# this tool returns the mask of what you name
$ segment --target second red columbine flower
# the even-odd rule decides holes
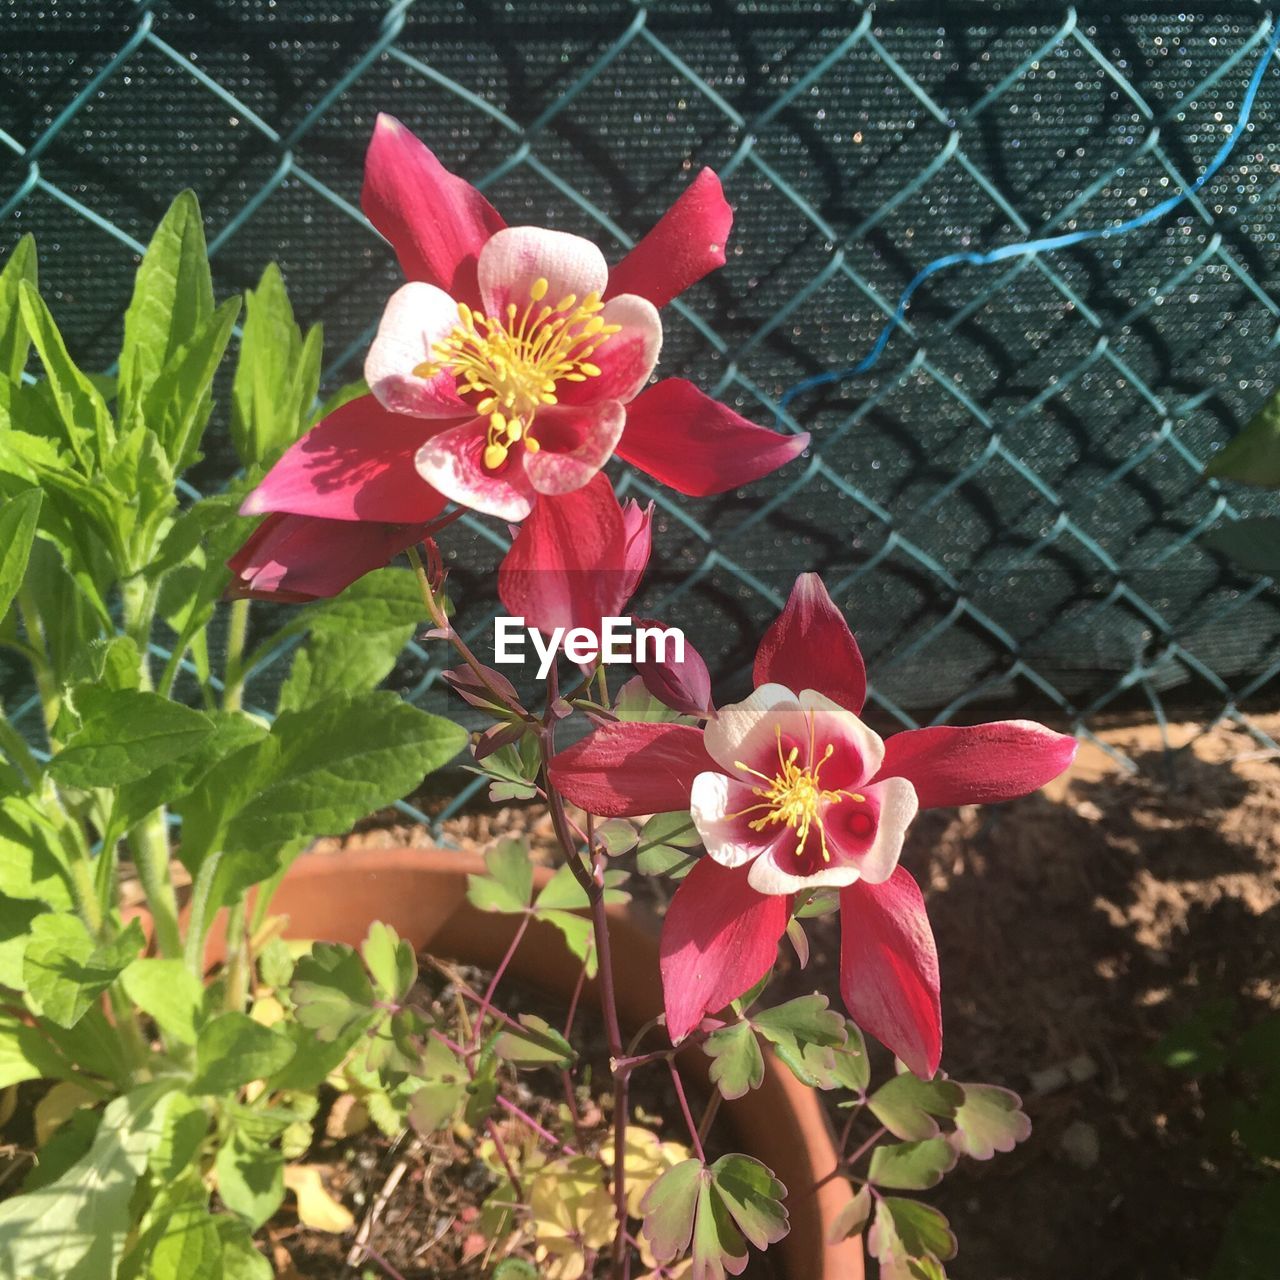
[[[677,1041],[750,988],[772,967],[797,894],[828,885],[839,889],[841,918],[840,991],[851,1016],[921,1077],[935,1074],[942,1044],[937,954],[920,889],[899,860],[907,827],[919,809],[1008,800],[1034,791],[1065,770],[1075,753],[1075,740],[1028,721],[1004,721],[968,727],[941,726],[901,732],[884,741],[859,718],[866,694],[865,667],[855,639],[816,574],[798,578],[786,608],[759,644],[754,667],[755,692],[742,702],[720,709],[703,729],[685,725],[612,723],[556,756],[550,779],[562,794],[591,813],[609,818],[689,809],[707,851],[677,889],[663,925],[661,959],[668,1032]]]

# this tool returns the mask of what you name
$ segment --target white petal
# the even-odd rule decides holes
[[[772,848],[753,861],[748,874],[748,884],[760,893],[772,895],[794,893],[818,887],[843,887],[853,883],[862,877],[859,868],[853,865],[832,865],[810,875],[798,876],[782,870],[775,862]]]
[[[918,799],[913,785],[907,779],[894,777],[867,789],[868,796],[873,794],[879,799],[879,812],[875,837],[871,846],[856,862],[863,879],[870,884],[883,883],[891,877],[899,862],[907,828],[918,812]]]
[[[773,758],[776,754],[776,725],[794,724],[802,712],[796,695],[781,685],[765,684],[757,688],[747,699],[720,709],[718,717],[706,727],[704,743],[708,752],[726,771],[744,780],[750,776],[737,769],[736,762],[741,761],[765,772],[751,756]]]
[[[751,831],[747,824],[751,816],[735,818],[728,816],[759,802],[750,788],[722,773],[708,771],[697,775],[691,788],[690,803],[691,816],[709,856],[725,867],[739,867],[760,854],[770,841],[765,834]]]
[[[414,370],[431,359],[435,347],[459,322],[457,304],[445,291],[425,282],[411,282],[398,289],[387,303],[376,336],[367,355],[364,368],[365,379],[376,398],[388,410],[422,417],[447,418],[470,416],[471,411],[457,394],[455,375],[446,369],[430,380],[415,375]]]
[[[609,271],[602,253],[593,243],[579,236],[543,228],[524,226],[501,229],[486,242],[478,257],[478,283],[486,314],[493,318],[503,318],[509,301],[522,311],[531,300],[531,287],[540,277],[549,281],[546,296],[535,307],[535,312],[544,305],[553,307],[570,293],[580,302],[588,293],[604,294]]]
[[[807,712],[814,715],[818,738],[825,737],[828,742],[837,732],[842,739],[856,750],[863,763],[863,771],[860,779],[849,781],[847,785],[856,785],[860,782],[875,777],[881,766],[885,752],[884,740],[863,722],[856,714],[815,690],[802,690],[799,695],[800,706]]]

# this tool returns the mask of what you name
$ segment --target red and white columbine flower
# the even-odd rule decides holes
[[[839,887],[841,920],[840,991],[851,1016],[921,1077],[936,1073],[942,1044],[937,954],[920,889],[899,860],[906,830],[918,809],[1009,800],[1036,790],[1067,768],[1076,750],[1075,740],[1028,721],[1004,721],[968,727],[941,726],[903,732],[883,740],[858,718],[866,696],[865,668],[856,641],[815,574],[799,577],[786,607],[757,648],[753,695],[719,712],[704,729],[685,725],[612,723],[556,756],[550,780],[564,796],[597,816],[634,816],[689,808],[708,852],[679,885],[663,924],[661,959],[668,1032],[676,1042],[754,985],[772,966],[797,893],[824,886]]]
[[[480,512],[518,522],[528,515],[540,495],[562,495],[581,489],[614,454],[682,493],[702,497],[739,487],[779,468],[806,448],[808,435],[783,435],[751,423],[680,378],[646,386],[662,345],[661,307],[723,262],[732,216],[714,172],[704,168],[646,236],[612,269],[596,246],[581,237],[535,227],[509,227],[479,191],[452,173],[406,128],[385,114],[379,117],[368,152],[361,207],[391,244],[408,281],[389,301],[364,370],[372,391],[331,414],[288,450],[244,503],[244,514],[275,512],[330,520],[407,523],[430,519],[447,498]]]

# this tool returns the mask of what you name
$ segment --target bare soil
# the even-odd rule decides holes
[[[914,825],[903,860],[925,889],[941,957],[946,1038],[943,1067],[954,1079],[1006,1084],[1023,1094],[1035,1132],[1016,1152],[983,1165],[966,1162],[930,1198],[951,1217],[962,1251],[947,1272],[962,1280],[1205,1280],[1227,1213],[1248,1177],[1238,1158],[1208,1137],[1201,1087],[1153,1061],[1152,1048],[1162,1036],[1216,999],[1230,999],[1240,1029],[1280,1006],[1280,760],[1242,729],[1226,723],[1204,734],[1192,725],[1170,727],[1168,752],[1155,725],[1117,726],[1098,735],[1138,766],[1128,773],[1097,745],[1086,742],[1072,771],[1044,792],[1004,807],[926,813]],[[482,848],[496,836],[526,832],[537,851],[553,857],[547,818],[536,807],[515,806],[463,816],[447,832],[460,845]],[[837,999],[835,921],[812,921],[809,969],[787,973],[784,986],[796,991],[821,988]],[[361,842],[412,843],[421,832],[386,827],[354,837]],[[1280,735],[1280,714],[1253,718],[1273,739]]]

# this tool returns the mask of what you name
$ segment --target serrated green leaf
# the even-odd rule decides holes
[[[955,1132],[950,1140],[959,1153],[980,1160],[991,1159],[997,1151],[1007,1153],[1031,1134],[1030,1118],[1021,1110],[1021,1098],[1011,1090],[984,1084],[962,1084],[963,1100],[954,1115]]]
[[[771,1009],[753,1013],[751,1020],[756,1029],[772,1043],[780,1059],[801,1082],[812,1087],[830,1088],[836,1085],[836,1065],[833,1050],[844,1047],[847,1035],[845,1019],[841,1014],[829,1009],[827,997],[815,993],[793,999]]]
[[[1277,391],[1254,416],[1240,433],[1210,459],[1205,469],[1206,475],[1267,487],[1280,487],[1280,391]]]
[[[36,245],[33,236],[27,234],[20,239],[10,254],[0,275],[0,378],[18,383],[25,367],[29,346],[29,340],[19,307],[19,284],[24,281],[34,288],[38,286],[38,274]]]
[[[25,576],[38,521],[43,495],[39,488],[31,488],[4,499],[0,511],[0,620],[4,617]]]
[[[213,734],[213,724],[209,717],[155,693],[133,690],[82,689],[76,702],[82,725],[51,763],[48,771],[62,784],[82,788],[111,787],[145,778],[151,771],[196,750]]]
[[[1280,577],[1280,517],[1253,517],[1226,522],[1202,535],[1201,544],[1224,555],[1238,567],[1251,573]]]
[[[752,1089],[759,1087],[763,1080],[764,1062],[757,1040],[755,1030],[749,1022],[740,1021],[716,1030],[703,1043],[703,1051],[713,1059],[709,1072],[710,1080],[727,1100],[739,1098]]]
[[[532,798],[537,792],[535,783],[541,764],[540,750],[536,737],[529,733],[517,743],[500,748],[476,764],[462,766],[469,772],[489,778],[491,782],[488,794],[491,803],[501,803],[507,800]]]
[[[937,1185],[956,1162],[956,1153],[945,1138],[939,1137],[920,1141],[878,1146],[873,1150],[867,1179],[876,1186],[904,1190],[924,1190]]]
[[[214,311],[213,289],[201,214],[194,192],[184,191],[174,200],[153,235],[136,275],[132,299],[125,315],[123,340],[119,360],[119,393],[122,421],[129,421],[142,404],[143,396],[182,347],[188,346],[207,325]]]
[[[534,1066],[544,1065],[569,1066],[576,1058],[576,1053],[568,1041],[543,1018],[531,1014],[519,1014],[518,1020],[522,1030],[518,1031],[507,1025],[494,1040],[493,1049],[497,1056],[511,1064]]]
[[[229,1093],[254,1080],[270,1077],[286,1065],[294,1055],[295,1046],[288,1036],[272,1028],[261,1025],[243,1013],[234,1011],[221,1014],[206,1023],[199,1033],[196,1046],[196,1077],[191,1086],[192,1092],[208,1094]]]
[[[952,1119],[965,1097],[960,1085],[940,1078],[933,1081],[924,1081],[906,1071],[892,1078],[870,1095],[868,1102],[869,1109],[894,1136],[912,1142],[935,1137],[939,1131],[938,1119]]]
[[[524,912],[531,904],[533,872],[526,844],[513,838],[500,841],[484,855],[486,870],[485,875],[468,875],[467,899],[480,910],[511,914]]]
[[[332,1042],[346,1036],[352,1028],[366,1029],[379,1014],[372,1007],[374,992],[364,967],[354,949],[342,944],[319,943],[308,954],[300,958],[295,966],[291,993],[300,1025],[312,1031],[322,1042]]]
[[[141,957],[132,961],[120,976],[125,993],[145,1013],[152,1018],[164,1033],[183,1044],[195,1044],[202,1015],[203,987],[181,960],[175,959]]]
[[[242,1134],[236,1133],[219,1149],[214,1165],[219,1195],[229,1210],[241,1217],[252,1230],[257,1230],[274,1215],[284,1197],[283,1156],[279,1151],[261,1143],[247,1140]]]
[[[908,1256],[918,1259],[930,1257],[939,1262],[945,1262],[955,1257],[957,1250],[956,1239],[944,1214],[932,1206],[916,1200],[897,1197],[885,1197],[882,1203],[891,1215],[899,1239]]]
[[[413,947],[407,940],[402,940],[391,926],[376,920],[371,925],[361,949],[363,959],[374,981],[378,997],[383,1000],[399,1004],[406,998],[417,978],[418,969]]]
[[[28,995],[44,1017],[62,1028],[72,1029],[98,998],[146,944],[138,920],[130,921],[129,926],[109,943],[95,944],[84,925],[77,916],[50,913],[38,917],[32,922],[31,939],[25,951],[23,972]]]

